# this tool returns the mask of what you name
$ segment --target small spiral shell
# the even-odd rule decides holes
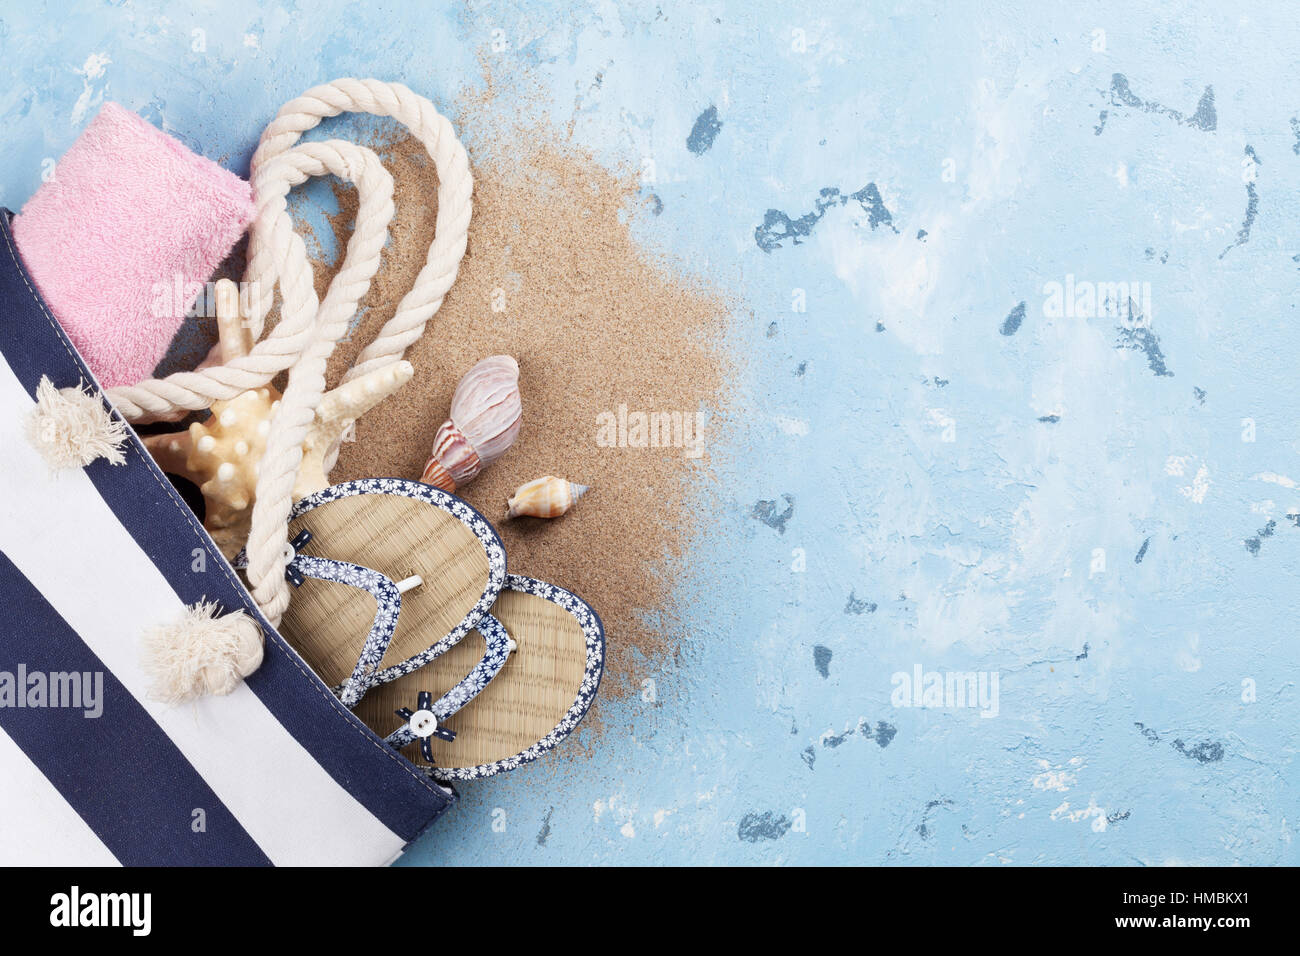
[[[508,499],[508,517],[529,516],[543,518],[557,517],[567,512],[579,498],[589,490],[589,486],[580,485],[554,476],[544,476],[519,487],[513,496]]]

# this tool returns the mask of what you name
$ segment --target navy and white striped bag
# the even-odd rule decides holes
[[[53,474],[23,432],[42,375],[62,389],[94,380],[41,300],[19,259],[10,234],[10,213],[0,211],[0,522],[0,865],[385,864],[451,806],[456,796],[420,772],[344,707],[264,618],[210,538],[132,433],[127,440],[125,467],[103,461]],[[140,649],[141,635],[204,600],[254,615],[265,633],[264,663],[233,693],[173,707],[149,700]]]

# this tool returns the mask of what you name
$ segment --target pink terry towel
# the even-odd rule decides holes
[[[117,104],[107,102],[15,219],[12,232],[25,264],[51,309],[103,388],[134,383],[150,376],[204,285],[252,220],[254,211],[249,183],[203,157]]]

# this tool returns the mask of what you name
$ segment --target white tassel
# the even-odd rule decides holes
[[[144,666],[152,681],[150,697],[168,703],[180,703],[210,694],[221,695],[228,694],[237,688],[242,679],[256,670],[263,660],[263,637],[261,628],[254,618],[242,610],[218,616],[219,606],[214,602],[202,601],[188,608],[182,618],[168,625],[153,628],[144,635]]]
[[[82,387],[56,389],[48,377],[42,376],[36,392],[37,404],[26,420],[27,439],[44,457],[51,469],[83,468],[100,458],[107,458],[112,465],[123,465],[126,459],[122,447],[127,438],[126,424],[110,413],[99,396]]]

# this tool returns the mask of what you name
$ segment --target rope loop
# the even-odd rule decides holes
[[[264,385],[286,370],[289,381],[272,421],[257,483],[248,544],[248,575],[255,600],[275,627],[289,603],[285,550],[292,489],[302,460],[302,444],[324,391],[326,361],[347,328],[378,267],[394,211],[392,178],[372,149],[338,140],[299,142],[303,134],[327,118],[350,111],[394,118],[425,146],[438,176],[436,232],[423,266],[391,317],[343,376],[343,382],[402,360],[406,349],[419,338],[454,282],[466,248],[473,187],[468,158],[449,121],[428,100],[400,84],[371,79],[344,78],[312,88],[284,105],[262,134],[250,168],[256,208],[244,278],[244,320],[256,342],[246,355],[228,358],[215,351],[200,368],[109,390],[108,397],[129,421],[172,420]],[[288,192],[308,179],[330,173],[354,184],[360,196],[356,222],[342,265],[319,301],[305,245],[288,212]],[[278,286],[281,300],[280,319],[268,334],[262,334]]]

